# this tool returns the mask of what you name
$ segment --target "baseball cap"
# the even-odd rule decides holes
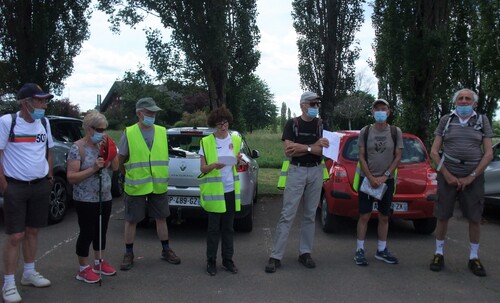
[[[378,99],[374,101],[372,105],[372,109],[373,108],[379,103],[385,104],[386,106],[390,107],[389,103],[385,100],[383,99]]]
[[[145,109],[150,111],[155,112],[162,110],[162,109],[157,106],[154,100],[150,97],[145,97],[147,98],[142,98],[137,101],[136,106],[136,110],[139,109]]]
[[[304,92],[301,96],[300,101],[305,100],[310,100],[321,99],[321,97],[317,95],[317,94],[313,92],[307,91],[308,92]]]
[[[55,96],[54,95],[47,93],[44,92],[40,86],[34,83],[25,83],[18,92],[17,95],[17,100],[21,100],[27,98],[39,98],[41,99],[46,98],[51,99]]]

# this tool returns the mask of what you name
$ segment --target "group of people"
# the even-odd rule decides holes
[[[180,264],[181,260],[170,247],[166,218],[170,215],[167,193],[168,187],[168,143],[166,128],[155,124],[156,113],[161,110],[152,98],[142,98],[136,102],[137,123],[126,128],[117,146],[106,134],[108,123],[104,115],[98,112],[90,112],[83,119],[85,136],[72,145],[67,157],[67,179],[73,186],[73,193],[80,231],[76,244],[79,269],[75,279],[89,283],[97,283],[105,276],[116,275],[116,269],[105,261],[106,235],[112,207],[111,174],[113,170],[122,170],[125,175],[125,223],[124,232],[125,252],[119,270],[130,270],[134,264],[134,243],[137,223],[149,216],[156,220],[157,233],[161,246],[161,258],[171,264]],[[54,145],[49,124],[44,116],[48,101],[54,97],[33,83],[27,83],[17,93],[20,109],[17,113],[0,117],[0,189],[4,197],[5,228],[7,236],[4,246],[4,282],[2,293],[5,302],[21,302],[21,297],[15,284],[15,274],[22,247],[24,265],[21,284],[47,288],[52,283],[35,269],[35,261],[39,228],[46,226],[51,186],[53,181],[51,149]],[[431,152],[431,157],[438,168],[438,199],[435,205],[435,215],[438,221],[436,232],[436,251],[429,268],[435,272],[444,268],[443,248],[449,219],[453,214],[454,201],[458,199],[464,215],[469,221],[470,253],[468,266],[475,275],[485,276],[486,272],[478,257],[481,215],[483,208],[483,172],[492,158],[492,130],[488,119],[474,111],[478,96],[470,89],[463,89],[454,94],[455,110],[440,120]],[[324,179],[328,178],[321,149],[329,146],[329,141],[322,137],[323,123],[318,117],[322,98],[312,92],[305,92],[300,99],[301,116],[286,121],[282,137],[286,157],[279,182],[284,189],[283,205],[277,226],[271,254],[264,271],[272,274],[280,267],[291,228],[299,206],[303,202],[298,261],[309,269],[317,266],[311,256],[315,230],[315,216]],[[217,250],[221,239],[222,268],[233,274],[239,272],[234,262],[233,227],[235,213],[240,211],[240,183],[236,168],[241,158],[241,137],[228,131],[234,117],[226,107],[220,107],[210,112],[207,123],[216,131],[200,140],[200,203],[208,215],[208,228],[206,240],[207,273],[213,277],[217,272]],[[403,144],[401,130],[386,123],[391,111],[387,100],[378,99],[373,103],[372,112],[375,122],[361,129],[358,142],[359,152],[359,184],[366,178],[373,189],[386,184],[387,190],[379,200],[363,192],[359,191],[359,216],[357,228],[357,242],[354,258],[356,265],[367,266],[364,243],[373,203],[378,201],[378,242],[375,258],[391,264],[397,264],[398,260],[387,248],[388,225],[395,185],[394,174],[401,158]],[[235,157],[232,165],[217,161],[220,157]],[[91,243],[94,253],[94,260],[89,257]]]

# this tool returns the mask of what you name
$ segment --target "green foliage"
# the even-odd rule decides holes
[[[358,91],[342,99],[337,106],[333,116],[336,126],[342,129],[357,130],[368,124],[372,123],[371,110],[372,104],[375,99],[374,96],[362,91]]]
[[[282,102],[281,110],[280,121],[280,125],[281,129],[283,129],[286,123],[287,119],[286,115],[287,111],[287,106],[285,102]]]
[[[500,120],[496,120],[498,121],[493,121],[492,125],[493,131],[496,136],[500,136]]]
[[[89,38],[88,22],[91,12],[90,5],[92,0],[70,1],[37,1],[20,0],[16,1],[2,1],[0,13],[0,95],[16,92],[25,82],[35,82],[50,91],[60,93],[64,85],[63,81],[73,72],[73,58],[79,54],[83,41]]]
[[[278,179],[280,174],[280,169],[276,168],[265,168],[259,167],[258,184],[258,189],[259,195],[282,195],[283,191],[278,189],[277,188]]]
[[[72,117],[79,118],[80,116],[80,110],[79,105],[71,104],[71,102],[67,99],[61,99],[63,100],[58,100],[52,101],[47,104],[46,114],[49,115]]]
[[[260,152],[260,156],[257,160],[260,167],[269,168],[281,168],[281,165],[284,158],[284,153],[283,144],[281,140],[281,134],[276,133],[272,133],[266,130],[257,130],[250,134],[245,134],[246,141],[251,149],[257,150]]]
[[[207,116],[206,112],[202,111],[197,111],[193,113],[190,113],[184,112],[182,116],[182,122],[185,124],[182,126],[195,126],[193,127],[207,126]],[[178,124],[176,124],[176,126],[181,126]]]

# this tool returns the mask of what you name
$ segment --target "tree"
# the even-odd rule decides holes
[[[47,104],[47,108],[46,113],[50,115],[62,116],[79,118],[80,116],[80,110],[79,105],[72,104],[69,100],[70,99],[64,98],[66,99],[52,101]]]
[[[304,89],[313,91],[323,96],[323,101],[321,113],[322,117],[329,126],[333,124],[332,118],[335,105],[341,98],[354,91],[354,77],[355,69],[354,62],[359,56],[359,49],[355,46],[354,35],[359,29],[363,21],[363,11],[361,6],[364,0],[294,0],[292,14],[294,21],[293,25],[298,35],[297,43],[299,54],[299,70],[301,85]]]
[[[283,130],[286,123],[287,119],[286,115],[287,111],[287,106],[285,102],[282,102],[281,110],[280,121],[280,126]]]
[[[267,83],[254,74],[250,79],[249,83],[241,89],[241,96],[245,101],[241,109],[241,116],[245,123],[245,128],[251,132],[255,129],[262,129],[273,124],[277,114],[277,108],[273,101],[274,97],[267,85]]]
[[[16,92],[23,83],[30,82],[36,83],[47,89],[56,93],[61,93],[63,86],[63,81],[73,72],[73,58],[79,54],[83,41],[89,38],[88,22],[91,12],[89,8],[92,0],[69,1],[0,0],[0,59],[0,94]]]
[[[354,120],[359,123],[354,123],[355,129],[359,129],[370,122],[369,120],[370,114],[371,106],[374,100],[373,96],[364,92],[358,91],[353,94],[346,97],[342,99],[336,108],[336,112],[334,113],[334,117],[339,117],[347,120],[349,130],[353,129],[352,126]],[[337,123],[340,128],[344,129],[341,124]],[[339,119],[335,119],[336,122]]]

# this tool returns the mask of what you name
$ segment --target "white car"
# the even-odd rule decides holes
[[[485,182],[484,186],[485,190],[485,196],[484,196],[486,204],[496,205],[500,206],[500,141],[493,145],[493,152],[494,158],[487,167],[484,173],[485,178]]]

